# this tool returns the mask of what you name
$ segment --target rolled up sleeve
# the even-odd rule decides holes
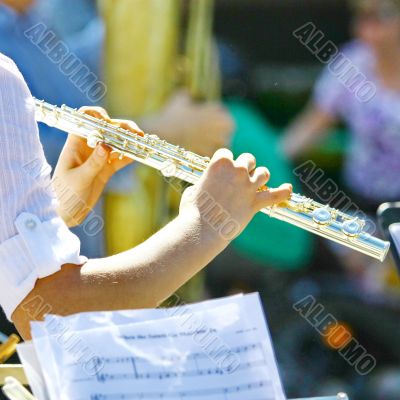
[[[37,280],[53,274],[59,270],[63,264],[82,264],[87,260],[80,255],[80,241],[68,228],[56,212],[57,201],[51,186],[50,174],[51,170],[45,159],[39,136],[34,114],[34,103],[24,79],[13,62],[6,57],[0,54],[0,278],[0,304],[9,319],[16,308],[34,287]]]

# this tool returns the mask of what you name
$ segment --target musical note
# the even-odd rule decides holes
[[[220,368],[210,368],[206,369],[201,369],[189,370],[180,372],[172,370],[168,372],[161,371],[150,373],[116,373],[112,374],[104,373],[100,373],[96,375],[98,381],[103,383],[107,383],[107,381],[125,380],[156,379],[172,379],[180,377],[191,377],[207,375],[222,375],[227,373]],[[265,365],[265,360],[256,360],[258,361],[244,363],[239,366],[237,370],[249,369],[253,367],[257,367]]]
[[[257,295],[247,295],[218,301],[214,307],[210,301],[206,307],[193,306],[193,321],[199,321],[199,326],[187,325],[188,316],[183,314],[147,320],[144,311],[138,311],[143,320],[130,323],[125,319],[121,325],[106,322],[117,320],[112,315],[108,317],[102,314],[101,324],[94,328],[84,320],[85,328],[80,330],[78,325],[74,326],[76,333],[83,343],[90,343],[90,348],[94,355],[90,361],[82,357],[78,360],[52,335],[47,338],[46,351],[53,353],[52,359],[57,360],[57,365],[52,365],[59,373],[52,375],[49,367],[45,374],[46,383],[52,386],[52,392],[60,394],[54,400],[65,398],[80,400],[215,400],[285,400],[269,335],[262,312],[260,301]],[[93,367],[84,374],[86,364]],[[98,319],[93,315],[94,327]]]
[[[227,395],[234,393],[243,393],[252,391],[253,390],[265,387],[271,387],[271,383],[268,381],[261,381],[228,387],[220,387],[205,389],[200,389],[183,391],[162,393],[163,392],[154,392],[138,393],[110,394],[106,395],[102,394],[94,394],[91,396],[91,400],[99,400],[142,399],[159,399],[157,398],[172,399],[188,398],[199,397],[203,398],[205,397],[222,394]],[[246,393],[246,400],[248,398]]]
[[[142,372],[141,371],[147,371],[147,366],[140,366],[147,361],[133,357],[101,357],[96,360],[97,365],[103,365],[102,370],[106,369],[114,370],[115,365],[126,363],[126,368],[132,367],[132,372],[116,373],[105,373],[100,372],[96,374],[97,382],[106,383],[109,381],[123,380],[160,379],[174,379],[180,377],[191,377],[207,375],[219,375],[228,374],[231,372],[229,369],[225,370],[215,367],[200,368],[198,360],[207,358],[206,353],[194,353],[187,355],[183,360],[183,357],[173,356],[163,357],[163,361],[178,362],[182,362],[185,358],[186,362],[194,361],[194,369],[190,368],[180,371],[170,368],[166,371]],[[254,343],[249,345],[233,347],[231,350],[237,354],[246,354],[250,361],[244,361],[235,369],[239,370],[248,369],[265,365],[266,361],[262,349],[261,343]]]

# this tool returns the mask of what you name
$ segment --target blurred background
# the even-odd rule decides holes
[[[186,0],[68,0],[0,0],[0,51],[13,58],[23,73],[34,96],[56,104],[65,103],[74,107],[93,104],[104,106],[114,118],[132,118],[145,130],[204,155],[211,155],[219,147],[228,146],[237,155],[243,152],[254,152],[259,163],[268,166],[272,175],[271,186],[290,181],[296,190],[324,203],[328,200],[321,189],[326,182],[334,182],[338,193],[331,205],[343,205],[348,197],[353,201],[347,212],[363,210],[374,223],[377,208],[382,202],[400,200],[400,6],[399,0]],[[329,395],[344,391],[354,400],[400,399],[400,281],[392,258],[382,264],[339,247],[286,224],[258,215],[242,235],[202,273],[180,290],[181,297],[188,302],[237,293],[259,291],[263,300],[281,374],[288,398]],[[92,257],[114,254],[139,244],[176,215],[183,186],[175,181],[168,182],[156,172],[135,164],[113,178],[102,200],[93,212],[105,220],[105,229],[93,232],[84,225],[75,232],[81,237],[83,254]],[[293,308],[294,303],[310,295],[324,307],[324,315],[331,313],[376,360],[376,367],[366,375],[359,374],[322,335]],[[330,40],[377,91],[370,101],[360,101],[352,90],[357,82],[342,80],[329,69],[329,63],[314,54]],[[40,132],[47,158],[54,168],[65,139],[63,135],[42,125]],[[322,171],[318,179],[306,184],[300,180],[296,168],[311,160]],[[83,83],[87,71],[107,88],[106,94],[94,99]],[[1,317],[0,331],[11,335],[13,327]],[[310,23],[314,27],[311,32],[301,28]],[[323,34],[318,40],[309,41],[318,32]]]

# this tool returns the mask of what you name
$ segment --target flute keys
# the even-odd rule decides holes
[[[177,165],[172,161],[168,160],[167,160],[162,163],[160,170],[160,171],[164,177],[168,178],[173,177],[177,175],[178,169]]]
[[[354,237],[359,236],[362,232],[363,227],[363,223],[356,219],[352,219],[354,220],[349,220],[344,222],[342,225],[342,231],[346,236],[350,237]]]
[[[290,198],[286,203],[286,207],[293,211],[301,213],[305,212],[306,213],[312,212],[311,211],[312,200],[306,197],[296,193],[293,193]]]
[[[98,143],[103,141],[103,137],[97,132],[96,131],[91,133],[87,136],[87,143],[90,148],[96,148],[96,147]]]
[[[312,214],[313,219],[316,224],[320,225],[329,225],[332,221],[333,216],[332,215],[328,208],[324,207],[325,208],[319,208],[314,210]]]

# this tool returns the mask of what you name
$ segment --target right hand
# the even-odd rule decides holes
[[[69,226],[75,226],[81,223],[95,206],[107,183],[116,172],[132,162],[132,160],[126,157],[121,160],[116,152],[112,153],[110,147],[100,143],[93,149],[88,146],[86,139],[70,133],[63,149],[53,176],[53,185],[58,201],[58,213]],[[90,116],[100,119],[129,131],[134,134],[142,136],[144,132],[132,121],[112,119],[102,107],[81,107],[80,111]]]
[[[219,149],[214,155],[207,169],[198,183],[185,191],[180,205],[180,215],[190,214],[196,214],[212,228],[222,236],[229,241],[241,233],[257,212],[266,207],[281,203],[289,198],[292,192],[292,184],[284,184],[274,189],[265,187],[271,175],[266,167],[256,167],[256,159],[252,154],[244,153],[234,160],[231,150]],[[224,233],[222,227],[229,218],[232,222],[231,226],[235,225],[235,230],[229,238],[228,230]],[[225,222],[220,221],[225,218]]]
[[[163,139],[183,147],[202,156],[210,156],[219,148],[228,146],[231,135],[234,129],[234,123],[227,110],[220,103],[195,103],[186,92],[178,92],[173,96],[160,114],[151,121],[149,128]]]

